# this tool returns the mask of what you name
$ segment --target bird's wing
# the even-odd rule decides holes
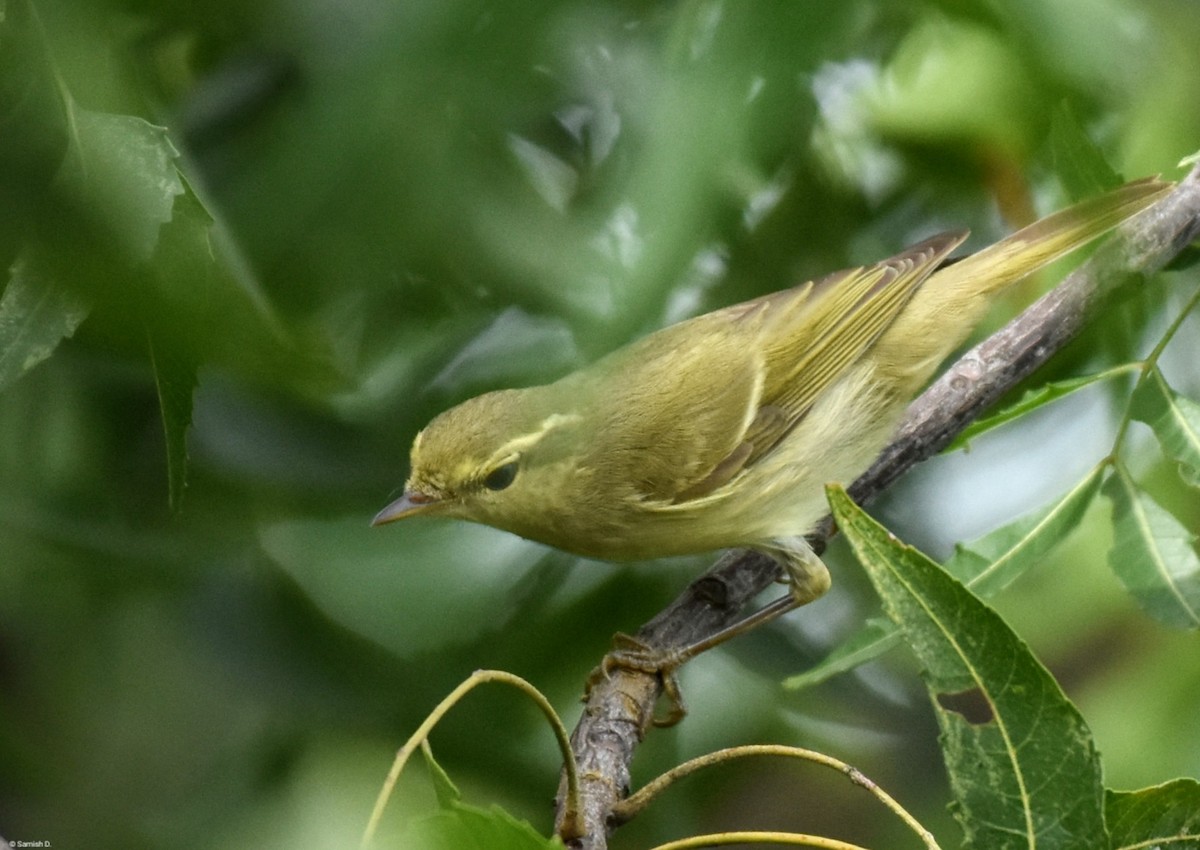
[[[605,443],[604,453],[635,453],[638,458],[637,473],[625,482],[631,497],[652,505],[681,505],[711,494],[776,445],[810,409],[815,400],[855,363],[896,316],[913,292],[966,236],[965,232],[936,236],[876,265],[837,272],[822,279],[710,313],[655,333],[606,362],[604,369],[620,383],[626,401],[596,437]]]
[[[651,503],[681,505],[709,495],[776,446],[810,409],[813,403],[871,347],[923,282],[968,235],[964,232],[940,234],[874,266],[839,271],[822,279],[704,315],[646,338],[629,356],[648,369],[632,383],[654,388],[658,399],[625,410],[631,431],[652,438],[654,447],[636,478],[635,497]],[[667,411],[667,418],[654,422],[654,411]],[[657,360],[653,354],[668,351],[672,354]]]
[[[764,329],[765,372],[760,414],[754,421],[745,438],[753,447],[745,463],[750,464],[768,452],[809,412],[816,400],[865,354],[906,305],[917,288],[944,262],[948,254],[966,239],[966,230],[936,235],[888,259],[872,265],[834,273],[813,284],[812,292],[798,304],[780,298]],[[776,294],[783,297],[796,290]]]
[[[624,401],[619,407],[608,405],[609,417],[595,437],[601,455],[612,458],[627,456],[631,462],[612,465],[625,471],[621,481],[607,482],[609,490],[626,490],[629,498],[647,504],[670,504],[706,493],[740,471],[749,450],[740,446],[757,409],[762,386],[762,372],[758,360],[727,333],[688,333],[678,324],[649,337],[622,354],[626,355],[607,364],[612,384],[619,387]]]

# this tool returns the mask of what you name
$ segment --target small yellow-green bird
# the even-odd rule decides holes
[[[829,482],[849,483],[865,471],[893,434],[907,406],[948,355],[966,338],[998,292],[1037,269],[1099,236],[1163,196],[1172,185],[1150,177],[1042,219],[984,250],[949,264],[947,258],[967,237],[966,230],[937,235],[875,265],[854,268],[675,324],[645,337],[552,384],[485,393],[438,415],[414,439],[405,493],[375,516],[374,525],[418,515],[446,516],[483,523],[587,557],[625,561],[742,547],[768,552],[786,567],[795,603],[808,603],[829,588],[829,573],[803,539],[827,512],[823,488]]]

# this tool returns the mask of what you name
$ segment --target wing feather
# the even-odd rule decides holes
[[[624,386],[629,400],[597,436],[605,445],[603,452],[637,452],[639,464],[630,495],[646,504],[677,506],[710,495],[772,449],[803,418],[816,400],[858,361],[896,317],[916,289],[966,237],[965,232],[938,235],[878,264],[838,272],[821,279],[710,313],[655,333],[603,364],[605,369],[629,374]]]
[[[837,272],[817,283],[808,311],[770,327],[765,347],[766,372],[761,403],[782,410],[753,435],[754,452],[747,462],[752,463],[772,449],[807,413],[818,398],[870,349],[879,336],[888,328],[919,287],[967,237],[966,231],[939,234],[873,266]]]

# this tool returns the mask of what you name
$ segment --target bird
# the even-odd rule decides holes
[[[418,516],[441,516],[482,523],[589,559],[636,561],[734,548],[762,551],[782,565],[795,606],[813,601],[831,587],[829,571],[804,538],[826,514],[825,485],[850,483],[869,467],[897,429],[908,404],[978,324],[998,294],[1030,273],[1099,237],[1161,198],[1174,185],[1154,177],[1138,180],[1050,215],[973,254],[950,260],[969,235],[967,229],[940,233],[879,262],[850,268],[691,318],[651,333],[550,384],[488,391],[438,414],[413,440],[405,492],[373,517],[375,526]]]

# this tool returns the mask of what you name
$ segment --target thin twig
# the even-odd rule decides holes
[[[844,775],[852,782],[874,796],[905,823],[930,850],[939,850],[935,837],[890,795],[856,768],[834,757],[810,749],[781,745],[746,745],[716,751],[690,760],[675,767],[648,783],[614,808],[614,821],[620,823],[630,820],[643,810],[654,799],[675,782],[699,770],[737,758],[768,756],[791,758],[809,761],[834,770]]]
[[[1104,296],[1130,274],[1152,275],[1182,251],[1200,228],[1200,166],[1165,199],[1118,229],[1116,235],[1057,287],[1007,325],[959,359],[912,405],[897,436],[872,467],[851,486],[849,493],[861,504],[884,490],[911,466],[943,449],[972,420],[1077,335]],[[580,768],[585,835],[571,845],[582,850],[605,850],[612,811],[628,790],[632,757],[651,722],[661,685],[655,676],[619,667],[591,689],[582,717],[571,738]],[[668,651],[690,646],[740,618],[743,607],[776,580],[779,568],[768,557],[750,552],[730,552],[636,633],[647,648]],[[820,552],[833,529],[828,517],[809,540]]]
[[[516,675],[500,670],[478,670],[473,673],[440,702],[412,734],[398,752],[380,791],[361,840],[360,849],[365,850],[371,846],[385,809],[401,773],[414,751],[426,742],[428,736],[449,710],[478,685],[494,682],[514,687],[532,699],[550,723],[564,758],[565,783],[567,787],[565,799],[561,804],[559,814],[561,834],[569,841],[582,834],[578,802],[580,798],[578,775],[565,727],[547,698],[527,681]]]
[[[755,844],[818,848],[818,850],[867,850],[861,846],[838,840],[819,836],[791,833],[751,831],[741,831],[688,837],[657,846],[651,850],[701,850],[701,848],[723,846],[735,844]]]

